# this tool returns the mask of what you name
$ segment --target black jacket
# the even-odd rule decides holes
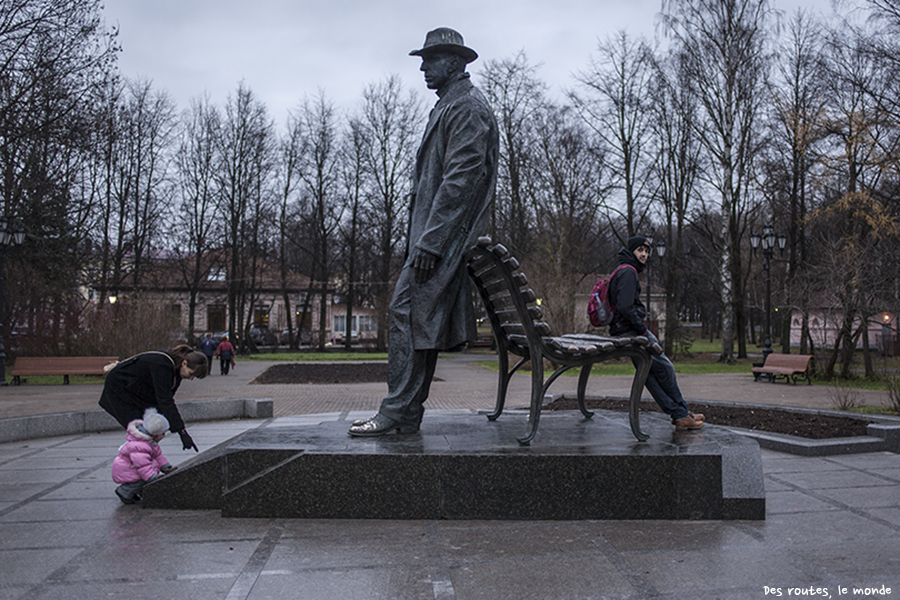
[[[146,408],[153,407],[169,421],[171,432],[179,432],[185,428],[184,422],[174,402],[174,395],[182,380],[176,361],[167,352],[146,352],[121,362],[107,374],[103,391],[99,402],[100,406],[110,414],[125,428],[131,420],[142,419]]]
[[[608,299],[610,304],[615,310],[609,329],[611,335],[643,335],[647,329],[645,324],[646,310],[640,299],[641,286],[638,275],[644,267],[630,251],[623,247],[619,252],[619,265],[626,264],[632,266],[635,270],[627,268],[620,270],[609,283],[608,292]]]

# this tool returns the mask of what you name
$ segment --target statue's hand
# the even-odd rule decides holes
[[[437,256],[426,251],[417,248],[413,250],[412,265],[415,272],[416,282],[421,284],[426,282],[433,275],[438,258]]]

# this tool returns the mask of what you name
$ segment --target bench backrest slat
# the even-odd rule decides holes
[[[803,355],[785,354],[773,353],[766,358],[765,367],[774,367],[793,368],[805,371],[813,355]]]
[[[118,357],[108,356],[104,357],[17,357],[13,373],[17,372],[24,374],[59,374],[63,375],[76,374],[89,374],[102,373],[105,365],[118,360]]]
[[[521,355],[523,351],[527,352],[529,331],[539,338],[551,335],[550,326],[541,320],[543,316],[541,309],[536,304],[537,296],[533,290],[527,287],[528,277],[519,270],[519,263],[501,244],[489,248],[482,246],[482,252],[475,251],[470,254],[467,261],[470,276],[483,300],[495,334],[503,337],[505,347]]]

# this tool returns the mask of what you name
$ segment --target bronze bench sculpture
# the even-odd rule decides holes
[[[500,371],[495,410],[487,416],[489,420],[496,420],[503,412],[509,381],[516,371],[534,356],[540,362],[532,367],[531,399],[528,428],[525,436],[517,439],[521,445],[528,445],[536,434],[544,397],[550,385],[566,371],[580,366],[577,397],[579,409],[587,419],[594,415],[586,408],[584,398],[591,369],[594,364],[627,356],[635,361],[636,369],[630,393],[629,420],[632,433],[641,442],[650,437],[641,431],[639,421],[639,407],[643,388],[649,372],[651,353],[662,354],[662,348],[642,336],[616,338],[589,334],[569,334],[552,337],[549,325],[541,321],[542,315],[535,292],[527,287],[527,277],[519,269],[519,264],[503,245],[493,243],[489,237],[482,237],[467,253],[467,264],[470,275],[483,300],[496,342]],[[545,381],[543,370],[543,358],[559,366]],[[509,353],[521,359],[510,370]]]

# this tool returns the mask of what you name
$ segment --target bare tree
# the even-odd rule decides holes
[[[264,105],[256,100],[251,90],[242,83],[226,105],[225,116],[217,143],[217,151],[219,158],[216,181],[219,208],[225,222],[224,243],[228,259],[228,327],[230,334],[241,333],[241,347],[246,343],[247,331],[242,331],[241,322],[243,315],[252,315],[252,302],[248,296],[252,292],[253,261],[259,258],[253,254],[257,249],[253,247],[254,217],[263,187],[261,182],[271,164],[272,128]],[[247,313],[248,302],[251,308]]]
[[[788,255],[784,279],[786,288],[793,283],[796,291],[796,302],[789,303],[799,309],[801,316],[801,331],[800,354],[807,353],[809,337],[809,291],[802,275],[808,252],[807,244],[806,219],[810,206],[810,177],[816,164],[815,145],[823,137],[822,120],[825,100],[823,64],[821,58],[824,42],[819,24],[804,12],[798,11],[789,24],[786,38],[779,48],[779,58],[770,88],[771,100],[771,141],[767,187],[771,196],[786,199],[783,218],[786,223]],[[789,309],[783,318],[782,331],[788,333],[782,336],[782,352],[789,354],[791,339],[789,335],[793,310]],[[784,296],[790,298],[787,289]]]
[[[654,167],[659,184],[657,193],[662,209],[667,250],[663,263],[666,298],[666,312],[664,341],[666,354],[675,356],[675,343],[679,325],[678,317],[683,295],[683,282],[688,272],[695,274],[699,273],[695,265],[685,264],[685,256],[687,251],[686,230],[694,196],[702,168],[701,159],[701,148],[695,127],[699,109],[682,63],[684,56],[674,52],[668,60],[657,64],[655,86],[650,97],[652,104],[652,126],[658,152]]]
[[[655,174],[651,167],[654,161],[654,150],[651,140],[651,107],[647,105],[652,86],[653,66],[652,52],[643,41],[630,39],[623,30],[598,45],[599,56],[591,59],[589,69],[578,74],[576,78],[584,92],[570,94],[570,98],[585,122],[603,142],[605,163],[614,192],[622,194],[607,205],[609,225],[622,221],[627,229],[618,236],[623,241],[643,230],[650,206],[649,200],[655,193]]]
[[[13,216],[19,202],[23,201],[21,185],[29,179],[21,177],[20,169],[27,165],[18,142],[39,137],[51,138],[63,146],[74,140],[66,140],[66,126],[72,126],[69,117],[90,106],[92,97],[105,86],[115,62],[115,31],[107,31],[101,17],[100,0],[7,0],[0,4],[0,170],[0,186],[7,216]]]
[[[532,167],[535,119],[544,106],[544,95],[548,86],[535,75],[540,65],[530,65],[524,52],[520,52],[510,59],[488,61],[481,71],[482,89],[489,100],[497,117],[501,143],[497,191],[491,210],[491,236],[509,246],[516,255],[527,254],[533,247],[530,224],[534,218],[529,199],[531,192],[527,189],[532,179],[529,171]]]
[[[842,254],[838,257],[826,257],[817,251],[817,261],[841,260],[836,272],[825,271],[827,287],[836,289],[835,295],[841,306],[841,327],[832,353],[825,366],[825,375],[831,378],[839,353],[842,361],[841,377],[850,377],[850,362],[858,339],[875,310],[871,300],[878,291],[885,289],[884,283],[874,280],[882,270],[871,267],[878,239],[892,239],[896,225],[890,218],[894,199],[879,193],[889,173],[898,149],[895,123],[876,99],[885,82],[874,56],[868,52],[868,41],[862,32],[842,27],[830,32],[826,54],[827,62],[825,124],[828,145],[818,157],[825,168],[818,182],[825,194],[823,205],[813,214],[821,230],[818,234],[837,236],[836,242],[819,242]],[[869,363],[867,334],[863,346],[868,367]],[[858,319],[861,331],[852,332]]]
[[[721,238],[720,265],[722,316],[723,323],[721,361],[734,362],[734,343],[737,330],[740,355],[746,356],[744,326],[741,251],[743,194],[748,191],[753,159],[758,145],[757,121],[763,96],[762,92],[769,61],[766,53],[767,31],[771,10],[767,0],[664,0],[663,19],[666,29],[680,45],[686,57],[685,65],[695,93],[704,109],[705,118],[696,122],[696,130],[714,165],[709,179],[720,195],[721,228],[717,237]]]
[[[373,186],[365,212],[365,219],[378,239],[376,252],[373,285],[378,287],[375,294],[378,319],[377,348],[383,351],[387,346],[386,331],[387,315],[394,281],[400,269],[397,263],[399,245],[406,227],[406,215],[417,142],[420,136],[423,113],[421,102],[413,91],[406,92],[398,76],[390,76],[383,81],[369,86],[364,90],[359,122],[362,132],[369,141],[368,169]]]
[[[299,208],[300,166],[304,150],[304,140],[301,122],[293,115],[288,119],[287,131],[280,141],[278,147],[278,159],[275,179],[277,202],[277,235],[276,246],[283,300],[285,308],[289,347],[297,348],[300,337],[294,335],[295,326],[289,289],[291,280],[290,275],[293,264],[291,258],[297,245],[294,235],[296,222],[299,218]],[[302,325],[298,322],[296,329]]]
[[[148,262],[148,254],[162,232],[162,219],[164,211],[171,199],[170,170],[172,134],[175,126],[174,104],[165,92],[153,91],[150,81],[127,82],[121,110],[120,131],[117,145],[118,155],[112,189],[117,209],[116,242],[118,262],[113,265],[116,272],[112,281],[119,283],[126,273],[130,275],[131,285],[139,286]]]
[[[189,292],[188,303],[188,322],[187,335],[194,336],[198,295],[213,273],[225,267],[223,254],[213,252],[219,245],[219,217],[216,193],[217,156],[216,141],[219,135],[220,115],[206,96],[192,101],[190,111],[184,114],[177,160],[177,177],[180,200],[173,205],[174,210],[171,216],[173,224],[175,252],[179,259],[180,274]]]
[[[556,331],[572,331],[575,325],[573,298],[587,274],[594,272],[596,257],[592,251],[598,234],[597,218],[602,199],[599,182],[603,181],[601,165],[588,131],[581,120],[568,108],[547,107],[540,115],[537,126],[538,141],[535,190],[532,209],[536,216],[534,238],[534,267],[528,267],[535,280],[536,288],[544,291],[541,307],[547,320]]]
[[[366,137],[365,130],[358,118],[351,118],[344,136],[341,149],[342,157],[341,181],[343,189],[345,216],[341,224],[342,251],[341,255],[344,268],[346,285],[345,304],[346,308],[345,319],[347,334],[344,339],[345,347],[349,350],[352,346],[352,337],[350,331],[354,314],[354,306],[360,297],[358,293],[360,286],[357,280],[361,272],[364,235],[362,217],[364,199],[370,180],[370,174],[367,167],[367,157],[369,157],[371,140]]]
[[[311,254],[314,270],[309,279],[319,282],[320,304],[318,343],[319,349],[324,349],[326,342],[328,295],[334,257],[331,246],[332,237],[339,223],[341,212],[337,190],[339,173],[338,168],[339,153],[337,135],[337,122],[333,104],[326,99],[323,91],[314,100],[306,99],[300,107],[298,118],[305,133],[305,146],[298,172],[304,184],[304,211],[312,236]]]
[[[113,189],[114,177],[118,158],[117,143],[121,129],[119,107],[124,88],[119,78],[111,78],[98,97],[94,112],[94,142],[92,146],[94,154],[87,173],[92,186],[99,198],[97,209],[97,228],[92,240],[97,249],[90,271],[89,281],[98,292],[102,303],[108,292],[113,291],[117,284],[112,265],[118,260],[113,250],[113,239],[116,234],[113,226],[116,213]]]
[[[885,73],[885,81],[887,85],[875,97],[882,105],[882,109],[890,113],[895,120],[900,120],[900,41],[900,0],[867,0],[868,5],[872,8],[871,20],[884,26],[866,40],[870,51],[881,66],[881,70]]]

